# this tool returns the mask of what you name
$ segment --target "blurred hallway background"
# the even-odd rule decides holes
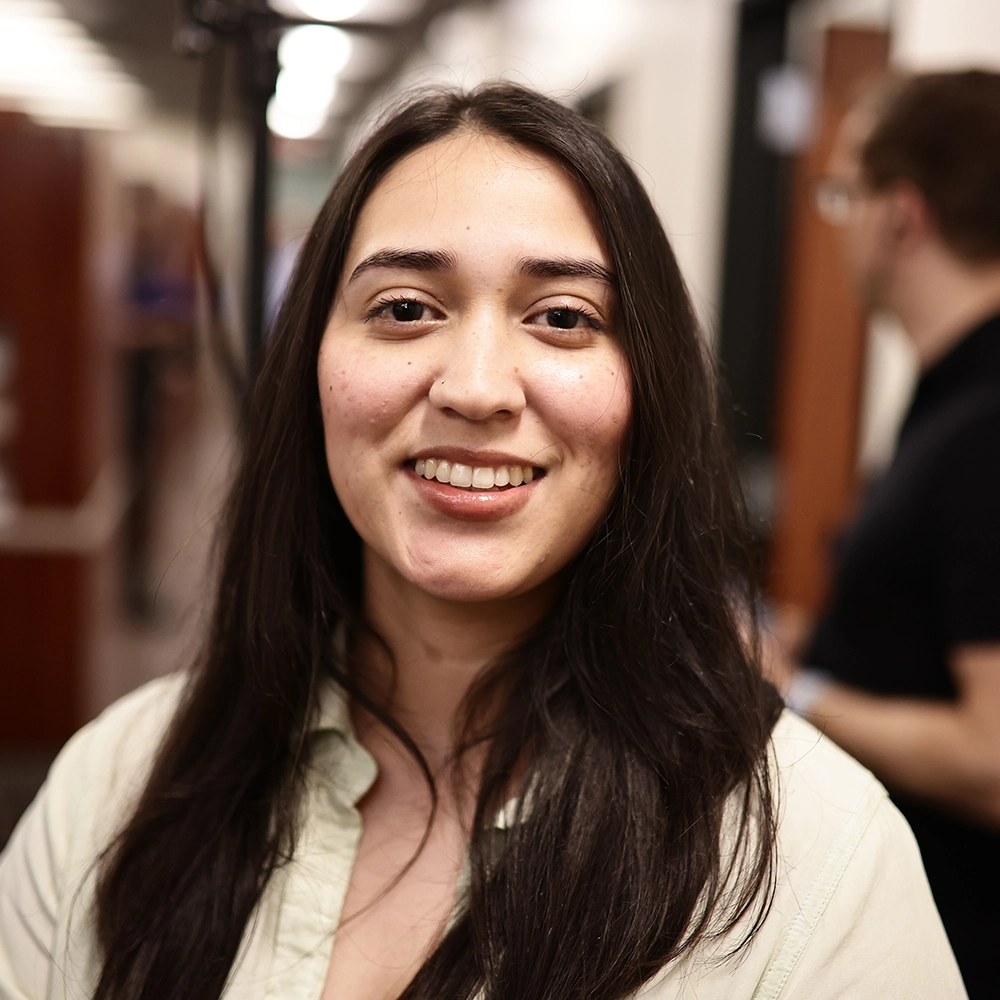
[[[1000,4],[993,0],[277,0],[62,0],[0,0],[0,844],[33,793],[54,753],[78,726],[142,681],[187,664],[197,647],[211,590],[211,532],[238,446],[237,418],[247,370],[247,346],[266,336],[298,245],[345,157],[386,102],[408,87],[439,83],[468,86],[495,76],[530,84],[583,108],[636,163],[667,229],[732,393],[733,428],[774,603],[810,613],[823,601],[831,539],[866,477],[886,463],[914,376],[913,361],[893,324],[858,312],[840,265],[834,237],[809,206],[837,125],[861,83],[886,69],[1000,67]],[[268,171],[253,168],[264,137]],[[254,180],[267,175],[266,211]]]

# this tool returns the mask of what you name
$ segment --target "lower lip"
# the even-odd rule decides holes
[[[500,520],[513,514],[522,509],[528,501],[541,480],[537,479],[528,484],[501,491],[489,490],[477,491],[440,483],[435,479],[429,480],[417,475],[413,470],[407,470],[410,478],[420,496],[436,510],[448,516],[461,520],[484,522]]]

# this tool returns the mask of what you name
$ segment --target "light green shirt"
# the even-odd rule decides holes
[[[734,959],[720,960],[730,942],[722,941],[665,968],[639,994],[650,1000],[958,1000],[966,994],[933,903],[912,834],[876,779],[806,723],[785,712],[772,739],[779,802],[779,877],[773,905],[753,944]],[[117,703],[68,742],[0,859],[0,1000],[82,1000],[92,993],[100,968],[90,915],[95,858],[127,816],[182,688],[177,676],[150,683]],[[226,991],[226,1000],[319,1000],[360,836],[359,802],[376,778],[376,762],[353,737],[344,701],[331,684],[313,734],[314,756],[306,790],[305,821],[294,859],[273,878],[246,933]]]

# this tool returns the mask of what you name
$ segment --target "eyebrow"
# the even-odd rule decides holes
[[[538,258],[522,258],[518,264],[518,271],[527,276],[543,278],[574,277],[592,278],[604,282],[613,287],[614,283],[613,273],[599,261],[591,259],[561,258],[550,259]]]
[[[455,255],[448,251],[426,250],[407,250],[388,248],[376,251],[365,258],[354,268],[348,283],[353,281],[366,270],[378,268],[391,268],[424,272],[436,272],[453,270],[457,263]],[[517,270],[522,275],[539,278],[582,277],[596,279],[614,287],[614,274],[598,260],[583,258],[522,258],[518,263]]]
[[[454,269],[456,262],[455,256],[447,251],[417,250],[405,250],[388,248],[376,251],[365,258],[354,268],[348,283],[353,281],[366,270],[377,268],[391,268],[425,272],[444,271]]]

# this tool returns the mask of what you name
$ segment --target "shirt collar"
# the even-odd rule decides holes
[[[340,734],[350,741],[357,742],[350,717],[348,697],[342,686],[330,677],[322,679],[322,685],[319,695],[319,710],[315,713],[309,732],[333,731]],[[334,631],[332,641],[333,656],[343,668],[346,661],[348,632],[346,622],[340,620]]]
[[[923,374],[919,381],[910,410],[910,418],[955,397],[960,397],[979,386],[997,389],[1000,385],[1000,314],[989,318],[973,329],[944,356]]]
[[[325,679],[319,695],[319,708],[310,727],[310,732],[334,731],[351,740],[356,739],[350,718],[348,700],[346,694],[338,683],[332,679]]]
[[[342,687],[332,679],[325,679],[319,698],[319,708],[309,732],[316,734],[330,732],[339,734],[343,739],[347,752],[346,756],[341,757],[340,765],[346,772],[342,777],[347,779],[345,787],[351,805],[355,806],[371,787],[378,773],[377,764],[369,752],[357,739],[350,717],[348,698]],[[494,828],[501,832],[510,828],[516,820],[518,803],[517,798],[510,798],[499,811],[494,822]]]

